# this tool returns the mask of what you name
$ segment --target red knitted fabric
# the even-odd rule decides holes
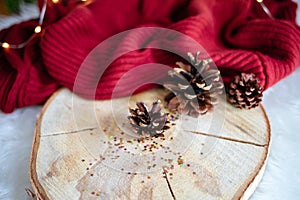
[[[292,72],[300,63],[300,31],[295,22],[296,10],[297,5],[290,0],[265,0],[264,2],[276,20],[270,19],[255,0],[229,0],[223,1],[201,0],[167,0],[163,1],[153,0],[96,0],[88,5],[77,5],[77,1],[73,0],[54,5],[49,3],[44,25],[44,32],[22,50],[0,49],[0,108],[5,112],[11,112],[15,108],[44,102],[60,85],[73,90],[75,81],[82,63],[93,48],[109,37],[126,30],[139,27],[163,27],[180,32],[192,38],[201,44],[211,57],[221,71],[224,82],[228,83],[238,72],[255,73],[264,89],[268,88]],[[111,98],[112,92],[119,79],[127,72],[138,66],[148,63],[160,63],[173,66],[175,61],[181,58],[160,50],[146,49],[153,42],[146,36],[139,38],[124,38],[119,46],[108,47],[113,55],[123,48],[127,48],[139,44],[145,44],[145,49],[131,52],[115,60],[104,73],[98,84],[95,95],[97,99]],[[15,43],[21,42],[31,34],[37,22],[33,20],[16,25],[0,32],[0,41]],[[118,90],[118,96],[126,95],[142,80],[162,79],[163,73],[149,73],[152,65],[145,65],[143,71],[135,76],[127,77],[123,85]],[[101,71],[101,64],[97,70],[86,72],[79,81],[78,85],[85,85],[96,71]],[[94,88],[82,87],[81,94],[87,96]],[[147,89],[152,86],[145,86],[139,90]]]

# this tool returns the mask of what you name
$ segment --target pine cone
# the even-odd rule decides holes
[[[135,130],[137,134],[149,137],[149,136],[154,137],[164,136],[163,132],[169,128],[166,124],[170,122],[167,119],[167,115],[162,112],[161,113],[160,101],[155,101],[152,105],[149,110],[143,102],[140,102],[136,103],[137,107],[138,108],[134,109],[129,108],[129,110],[132,116],[128,116],[128,120],[129,118],[131,124]]]
[[[241,73],[241,75],[237,75],[227,88],[227,98],[230,103],[239,108],[250,109],[258,106],[259,104],[262,100],[262,88],[259,83],[259,80],[254,76],[256,75],[252,74]]]
[[[169,94],[165,99],[168,104],[168,108],[171,110],[177,110],[181,114],[186,114],[195,117],[207,113],[217,102],[217,96],[223,92],[223,84],[219,81],[220,77],[220,73],[218,69],[212,67],[212,62],[210,59],[202,60],[198,60],[199,52],[197,52],[195,57],[190,53],[188,53],[189,60],[191,65],[180,62],[175,63],[179,66],[175,68],[169,72],[169,78],[164,86],[169,89],[174,93]]]

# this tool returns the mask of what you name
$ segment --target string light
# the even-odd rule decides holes
[[[35,30],[33,31],[36,33],[40,33],[42,29],[41,26],[36,26]]]
[[[10,47],[10,45],[6,42],[4,42],[4,44],[3,42],[1,46],[6,49]]]
[[[23,48],[33,39],[35,35],[32,35],[31,37],[24,42],[19,44],[10,44],[6,42],[0,43],[1,47],[6,49],[10,48],[11,49],[19,49]],[[38,25],[35,27],[34,32],[36,34],[40,33],[42,30],[41,24],[43,23],[44,18],[47,6],[47,0],[44,0],[44,3],[40,13]]]
[[[44,19],[47,7],[47,0],[44,0],[44,3],[40,13],[39,18],[38,24],[35,28],[34,30],[34,34],[24,42],[19,44],[10,44],[7,42],[0,42],[0,47],[4,48],[5,49],[20,49],[25,47],[35,36],[35,34],[39,34],[42,30],[42,26]],[[59,3],[60,0],[52,0],[52,3],[56,4]],[[78,0],[82,2],[87,2],[87,0]]]
[[[272,19],[274,19],[274,18],[271,13],[269,9],[267,7],[263,2],[263,0],[256,0],[261,6],[264,12]]]

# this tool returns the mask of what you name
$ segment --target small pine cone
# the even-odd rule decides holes
[[[134,109],[130,108],[129,109],[131,116],[127,116],[130,121],[130,123],[134,129],[137,134],[142,135],[147,137],[151,136],[152,137],[157,137],[164,136],[163,132],[169,128],[169,126],[165,125],[170,122],[167,120],[167,114],[165,114],[161,111],[160,102],[161,101],[157,101],[152,104],[152,105],[149,110],[147,107],[143,102],[139,102],[135,104],[138,106]]]
[[[223,92],[223,84],[219,81],[220,77],[220,73],[218,69],[212,67],[210,59],[202,60],[198,60],[199,52],[197,52],[195,57],[190,53],[188,53],[189,60],[191,65],[180,62],[175,63],[179,66],[169,72],[169,78],[164,85],[168,89],[172,90],[173,93],[169,94],[165,99],[168,104],[168,108],[171,110],[177,110],[181,114],[185,114],[189,115],[193,117],[197,117],[206,113],[213,108],[213,107],[217,102],[217,96]]]
[[[227,98],[230,103],[239,108],[250,109],[258,106],[262,99],[263,94],[262,93],[262,88],[259,83],[259,80],[254,76],[256,75],[252,74],[241,73],[241,75],[237,75],[229,85],[227,88]]]

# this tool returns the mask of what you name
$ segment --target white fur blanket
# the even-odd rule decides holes
[[[273,138],[270,155],[264,176],[259,186],[251,198],[251,200],[291,200],[300,199],[300,97],[300,68],[293,74],[265,92],[263,102],[265,108],[271,122]],[[30,183],[28,174],[30,154],[33,135],[36,119],[41,110],[41,106],[36,106],[19,109],[11,114],[7,115],[0,112],[0,199],[5,200],[20,200],[29,199],[25,193],[24,188],[30,188]],[[0,29],[1,29],[19,21],[37,16],[38,12],[36,6],[24,6],[21,17],[12,17],[0,18]],[[300,18],[298,14],[298,23],[300,22]]]

